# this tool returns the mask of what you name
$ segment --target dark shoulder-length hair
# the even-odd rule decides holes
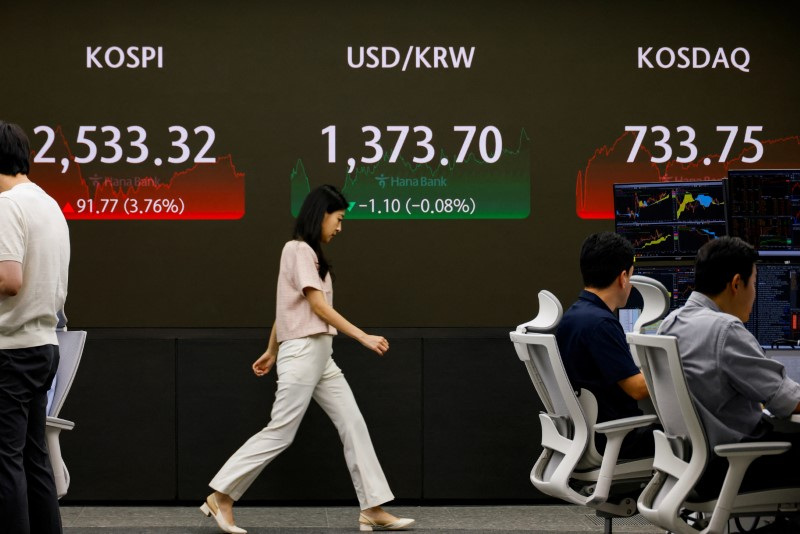
[[[333,279],[332,266],[328,262],[323,253],[321,246],[321,227],[325,214],[347,209],[348,203],[342,193],[331,185],[322,185],[309,193],[301,206],[296,222],[294,232],[294,238],[303,240],[313,249],[317,256],[319,267],[318,271],[320,278],[324,280],[329,271]]]

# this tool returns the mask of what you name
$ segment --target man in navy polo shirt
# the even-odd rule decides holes
[[[580,267],[585,287],[578,299],[565,313],[556,333],[559,350],[567,373],[574,390],[587,389],[593,393],[598,403],[598,423],[643,414],[636,402],[649,396],[644,377],[634,362],[622,327],[614,312],[626,303],[632,287],[630,281],[633,271],[634,250],[627,240],[615,233],[604,232],[589,236],[583,243],[580,256]],[[623,442],[619,457],[628,459],[652,456],[654,451],[652,427],[644,427],[630,432]],[[596,445],[601,454],[605,447],[605,435],[595,434]]]

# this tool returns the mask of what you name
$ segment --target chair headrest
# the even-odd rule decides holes
[[[644,304],[642,311],[633,328],[633,332],[641,333],[645,327],[663,318],[669,310],[671,297],[667,289],[662,283],[655,279],[639,275],[633,275],[630,280],[632,285],[638,290],[642,297]]]
[[[538,293],[539,305],[539,310],[537,316],[532,320],[517,327],[516,331],[520,333],[544,333],[554,330],[558,325],[563,315],[563,309],[561,304],[557,297],[552,293],[546,290],[542,290]]]

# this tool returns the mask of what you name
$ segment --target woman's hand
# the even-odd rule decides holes
[[[384,355],[389,349],[389,343],[384,337],[365,334],[358,339],[362,345],[380,355]]]
[[[324,321],[339,331],[357,340],[364,346],[380,355],[385,354],[389,349],[389,343],[384,337],[370,335],[365,333],[357,327],[348,321],[331,306],[325,299],[323,292],[315,288],[305,287],[303,291],[314,313]]]
[[[263,354],[253,363],[252,368],[256,376],[260,377],[268,374],[274,365],[276,360],[276,356],[267,351]]]

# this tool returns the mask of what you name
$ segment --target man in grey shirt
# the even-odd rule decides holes
[[[697,253],[695,269],[695,289],[685,306],[668,314],[657,333],[676,337],[689,387],[711,447],[721,444],[748,441],[791,441],[794,447],[786,454],[759,458],[749,468],[742,485],[743,490],[789,485],[800,487],[800,434],[777,434],[763,418],[762,405],[779,418],[800,412],[800,385],[787,377],[782,364],[767,357],[757,340],[744,326],[750,315],[756,294],[756,262],[759,256],[753,247],[738,238],[724,237],[708,242]],[[728,463],[712,454],[699,490],[718,491]]]

